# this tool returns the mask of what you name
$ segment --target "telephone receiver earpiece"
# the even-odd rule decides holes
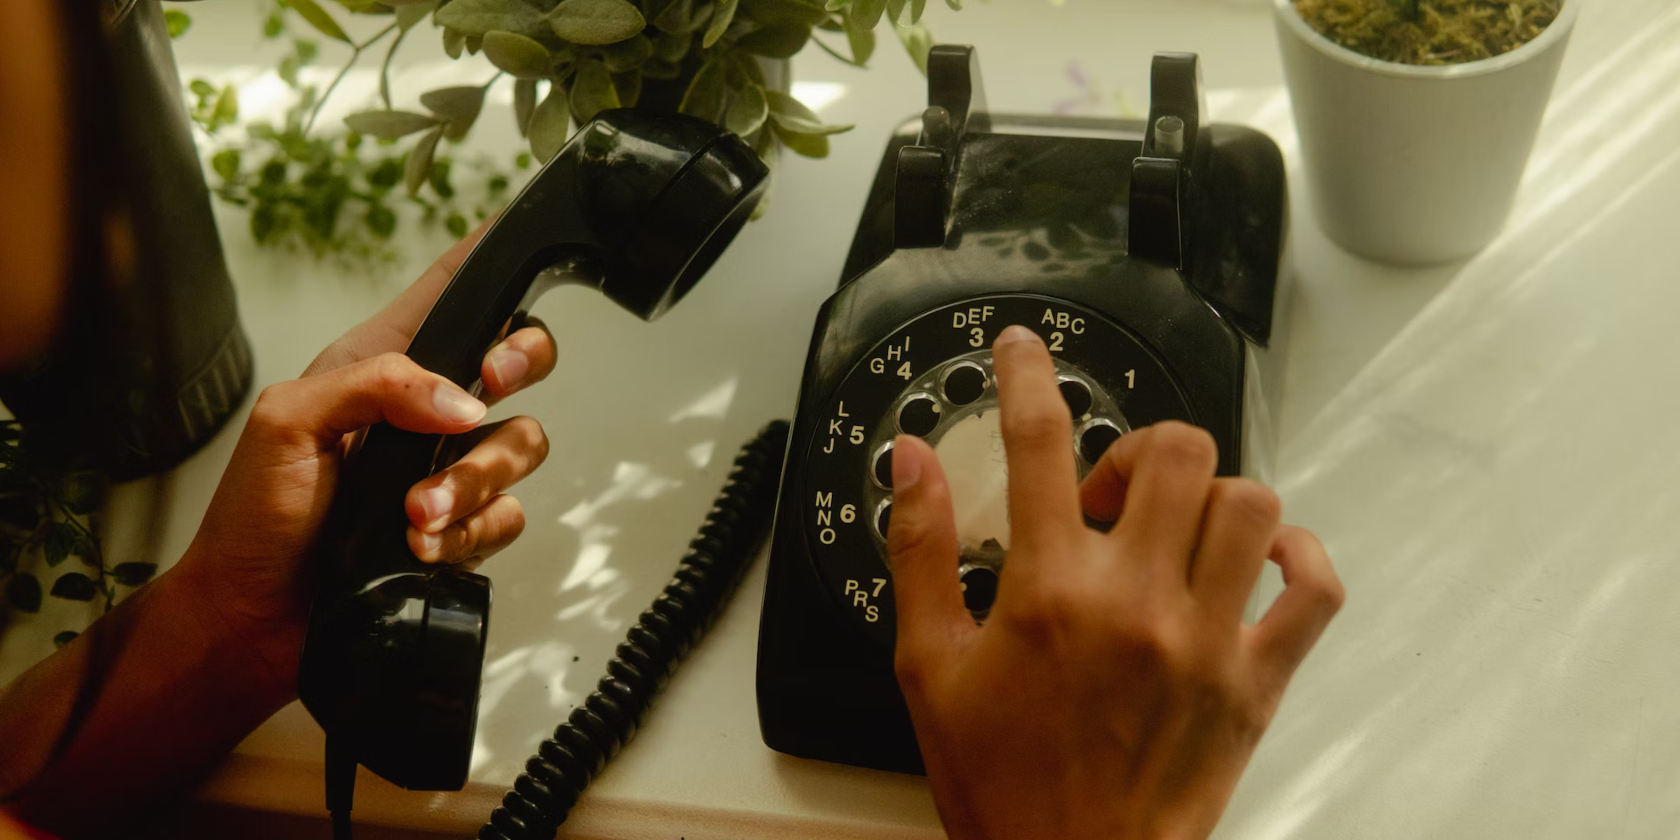
[[[584,127],[548,162],[493,224],[448,284],[407,348],[408,357],[477,394],[482,356],[546,290],[564,282],[591,286],[645,321],[655,319],[692,289],[747,221],[766,184],[768,168],[743,141],[709,122],[678,114],[622,109],[602,113]],[[490,581],[480,575],[418,561],[407,546],[404,498],[409,487],[444,466],[445,436],[416,434],[380,424],[361,431],[350,447],[316,556],[318,580],[299,672],[299,697],[327,733],[329,777],[351,759],[401,787],[416,790],[456,790],[466,783],[472,749],[490,603]]]

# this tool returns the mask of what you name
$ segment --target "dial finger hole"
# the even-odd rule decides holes
[[[1110,446],[1121,436],[1122,432],[1113,422],[1105,418],[1096,418],[1084,423],[1077,436],[1077,446],[1079,454],[1087,464],[1095,465]]]
[[[943,393],[947,400],[955,405],[966,405],[980,398],[988,385],[987,373],[978,364],[968,361],[963,361],[952,366],[945,373],[941,387]]]
[[[1089,414],[1092,408],[1094,399],[1090,388],[1082,381],[1074,377],[1064,376],[1059,380],[1058,387],[1063,398],[1070,410],[1072,417],[1077,420]]]
[[[883,541],[888,539],[892,505],[891,499],[885,499],[878,505],[874,518],[874,526],[877,537]]]
[[[897,426],[900,432],[919,437],[924,437],[936,428],[941,418],[941,408],[937,400],[926,394],[914,394],[900,406],[897,415]]]
[[[997,594],[999,577],[997,571],[987,566],[966,565],[959,572],[962,594],[965,605],[970,612],[980,615],[987,613],[994,603]]]
[[[884,489],[892,490],[892,444],[888,443],[879,450],[874,457],[872,471],[872,479],[876,485]]]

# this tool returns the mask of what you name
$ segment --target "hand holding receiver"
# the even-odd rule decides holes
[[[453,447],[441,434],[406,431],[388,423],[374,423],[351,443],[323,535],[317,546],[318,579],[299,676],[299,697],[328,733],[330,804],[335,811],[348,811],[344,771],[358,762],[402,787],[420,790],[457,789],[464,785],[471,753],[490,602],[489,580],[459,567],[425,564],[415,554],[432,546],[424,531],[412,535],[405,500],[413,486],[448,464]],[[588,284],[641,318],[652,320],[688,292],[746,222],[763,189],[767,169],[748,146],[710,123],[679,115],[620,110],[606,112],[580,129],[491,226],[442,292],[407,347],[407,358],[471,393],[480,392],[481,359],[491,345],[522,322],[535,297],[560,282]]]

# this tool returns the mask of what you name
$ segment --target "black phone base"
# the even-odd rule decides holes
[[[1010,536],[990,347],[1004,327],[1020,325],[1037,332],[1051,352],[1074,425],[1070,458],[1084,475],[1119,436],[1159,421],[1178,420],[1207,428],[1219,445],[1221,475],[1239,474],[1254,447],[1259,361],[1272,338],[1286,206],[1283,160],[1276,144],[1258,131],[1206,121],[1196,55],[1164,52],[1153,57],[1150,112],[1147,121],[988,114],[974,49],[940,44],[929,54],[929,108],[890,139],[836,291],[817,314],[781,489],[759,638],[757,697],[761,730],[767,746],[791,755],[901,772],[923,772],[912,723],[894,674],[895,596],[886,545],[892,510],[891,456],[897,434],[916,435],[933,447],[950,480],[961,548],[949,571],[975,621],[984,622],[1004,580]]]

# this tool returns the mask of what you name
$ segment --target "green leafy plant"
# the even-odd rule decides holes
[[[0,589],[4,590],[4,604],[10,609],[33,614],[41,609],[44,597],[86,602],[101,597],[108,612],[120,597],[118,587],[134,587],[148,582],[156,573],[156,564],[135,562],[108,565],[92,523],[104,499],[107,482],[97,473],[63,469],[38,456],[29,446],[26,432],[16,420],[0,421]],[[47,588],[36,570],[40,564],[49,570],[58,569],[74,556],[80,568],[59,572]],[[62,646],[78,634],[69,629],[56,635],[55,642]]]
[[[262,245],[302,246],[316,253],[373,254],[397,226],[394,204],[417,203],[428,221],[442,218],[453,233],[465,232],[468,215],[481,218],[505,201],[510,175],[482,158],[464,166],[444,151],[467,136],[480,114],[487,90],[505,74],[513,79],[516,126],[531,151],[514,162],[518,170],[553,157],[575,128],[605,109],[634,106],[679,111],[712,121],[742,136],[770,163],[779,147],[815,159],[829,154],[829,137],[852,127],[827,124],[765,74],[765,62],[789,58],[811,43],[840,61],[863,68],[875,54],[876,28],[885,19],[923,72],[933,39],[921,21],[927,0],[337,0],[334,12],[316,0],[276,0],[263,18],[266,37],[292,36],[292,48],[277,70],[298,97],[283,126],[252,124],[241,142],[225,144],[210,156],[218,197],[250,209],[251,232]],[[450,57],[482,53],[498,71],[482,83],[425,91],[419,112],[394,108],[389,74],[393,57],[413,34],[430,30]],[[379,107],[354,113],[345,120],[346,131],[315,126],[321,110],[350,69],[375,52],[380,52]],[[237,89],[196,79],[188,86],[193,120],[212,138],[238,121]],[[300,71],[316,62],[318,37],[349,46],[351,55],[323,91],[299,83]],[[345,14],[387,17],[389,22],[365,40],[354,40],[338,19]],[[459,200],[450,176],[467,167],[484,179],[471,204]],[[293,34],[294,20],[309,27],[311,38]]]

